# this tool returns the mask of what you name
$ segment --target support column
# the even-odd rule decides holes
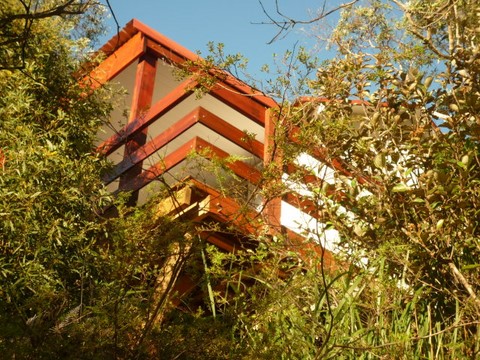
[[[148,111],[152,103],[153,93],[154,89],[157,63],[157,57],[147,53],[139,58],[137,68],[130,116],[129,123],[142,116]],[[148,128],[144,128],[133,135],[125,145],[124,158],[128,158],[135,151],[146,143]],[[128,191],[127,184],[141,174],[143,162],[140,162],[120,176],[119,190],[123,190]],[[138,191],[132,194],[127,204],[131,206],[135,206],[138,199]]]
[[[281,196],[276,196],[276,192],[282,191],[282,180],[283,168],[281,150],[276,142],[276,119],[275,109],[271,108],[266,110],[265,123],[264,157],[264,166],[267,171],[267,175],[270,177],[265,184],[267,188],[266,194],[271,194],[266,201],[264,209],[264,218],[268,227],[268,232],[273,235],[279,233],[281,230]]]

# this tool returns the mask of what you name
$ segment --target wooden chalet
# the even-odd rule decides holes
[[[227,73],[212,69],[203,74],[193,71],[190,77],[179,79],[175,69],[192,67],[192,62],[200,60],[199,56],[136,20],[132,20],[115,36],[100,49],[107,57],[90,72],[88,79],[93,88],[108,82],[125,90],[126,94],[118,99],[109,124],[99,135],[98,151],[105,155],[114,165],[112,171],[103,179],[111,192],[131,191],[130,205],[141,206],[156,192],[168,187],[173,195],[159,204],[161,213],[176,216],[187,216],[199,224],[208,220],[233,226],[237,229],[236,233],[215,231],[203,234],[205,240],[225,251],[232,252],[260,232],[272,234],[283,229],[299,244],[305,243],[300,231],[291,220],[296,216],[307,215],[301,208],[308,206],[294,197],[288,196],[267,201],[259,196],[250,196],[263,186],[261,172],[266,163],[271,162],[272,136],[274,125],[273,110],[278,106],[274,100]],[[194,91],[202,86],[198,76],[212,76],[216,81],[200,98]],[[184,293],[194,286],[191,280],[179,278],[177,290]],[[211,165],[220,161],[229,172],[224,172],[221,182]],[[273,229],[255,228],[255,219],[268,217],[267,222]],[[234,197],[221,189],[230,189]],[[327,253],[329,263],[332,256]]]

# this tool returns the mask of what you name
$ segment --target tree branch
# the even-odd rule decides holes
[[[323,2],[322,10],[318,16],[314,18],[306,20],[298,20],[290,17],[284,14],[280,9],[279,5],[278,0],[275,0],[275,4],[276,12],[281,18],[281,20],[275,20],[268,12],[265,8],[262,0],[258,0],[263,12],[267,17],[271,21],[267,22],[252,23],[254,24],[265,25],[274,25],[279,28],[276,34],[267,44],[271,44],[274,42],[283,34],[282,38],[286,36],[297,24],[301,24],[305,25],[314,23],[319,21],[341,10],[352,6],[361,0],[353,0],[349,2],[344,3],[330,10],[326,11],[326,0]]]
[[[59,5],[48,10],[43,11],[39,12],[30,12],[30,8],[28,7],[25,8],[25,13],[13,14],[1,19],[0,23],[0,27],[3,27],[12,22],[16,20],[28,20],[30,21],[35,20],[42,19],[54,16],[67,15],[78,15],[83,13],[86,9],[90,2],[89,1],[85,3],[73,4],[75,0],[68,0],[65,4]],[[70,9],[70,5],[72,5],[72,9]]]

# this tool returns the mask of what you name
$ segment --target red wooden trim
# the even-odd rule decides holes
[[[266,185],[267,193],[268,191],[268,187],[275,187],[277,183],[282,183],[283,167],[283,163],[281,151],[276,145],[275,134],[276,123],[277,119],[274,114],[274,109],[269,109],[266,113],[265,129],[264,162],[266,168],[273,172],[276,171],[279,173],[274,173],[274,178]],[[281,223],[281,197],[271,197],[264,202],[265,207],[263,213],[266,221],[269,227],[269,232],[273,235],[280,229]],[[275,167],[271,166],[272,162],[276,165]]]
[[[160,33],[154,30],[150,27],[144,24],[136,19],[132,19],[132,26],[138,31],[144,34],[148,37],[168,48],[185,58],[190,60],[194,60],[198,58],[198,55]]]
[[[287,174],[294,174],[301,175],[302,179],[302,182],[306,184],[314,183],[319,184],[323,184],[324,180],[320,178],[313,174],[311,170],[306,169],[302,166],[297,165],[293,164],[288,164],[285,169]]]
[[[246,134],[234,126],[207,110],[200,107],[198,115],[199,117],[199,122],[219,134],[222,135],[237,145],[253,154],[259,158],[262,159],[264,148],[263,144],[261,142],[254,139],[245,139]]]
[[[144,171],[137,177],[129,181],[122,190],[135,192],[142,188],[152,181],[184,160],[191,151],[202,151],[202,156],[208,159],[212,159],[215,155],[223,159],[230,155],[206,141],[198,137],[195,137],[168,155],[161,161],[152,166],[148,169]],[[240,161],[235,161],[226,165],[239,176],[255,184],[259,182],[261,178],[261,172]]]
[[[188,177],[182,180],[182,181],[172,188],[178,190],[184,187],[189,185],[204,193],[213,197],[220,197],[221,195],[219,191],[201,182],[190,176],[188,176]]]
[[[112,39],[101,49],[107,53],[115,50],[115,52],[91,72],[96,80],[92,86],[99,86],[111,79],[142,54],[144,54],[147,48],[159,56],[180,66],[185,60],[195,61],[201,59],[198,55],[166,37],[135,19],[132,19],[119,34]],[[219,84],[212,94],[260,124],[264,124],[263,111],[258,110],[262,108],[277,107],[277,103],[271,98],[251,87],[225,71],[213,69],[210,75],[219,77]]]
[[[122,46],[117,49],[113,54],[108,57],[94,69],[91,72],[88,76],[84,78],[83,82],[89,84],[92,89],[97,88],[104,84],[108,81],[112,79],[138,58],[145,53],[145,40],[142,33],[138,33],[133,36]]]
[[[212,197],[212,199],[208,205],[208,213],[203,217],[195,219],[201,221],[207,216],[215,215],[220,221],[227,222],[231,222],[241,230],[246,231],[246,234],[254,235],[263,228],[263,224],[259,226],[255,226],[255,220],[259,214],[253,211],[242,214],[241,208],[234,200],[222,196],[219,192],[205,184],[201,183],[194,179],[190,179],[185,182],[199,189]],[[299,252],[307,262],[312,260],[311,256],[312,252],[317,255],[322,256],[323,265],[332,270],[337,268],[338,264],[330,251],[322,249],[321,245],[313,241],[307,240],[302,236],[286,228],[282,227],[281,231],[287,236],[287,250],[294,250]],[[316,255],[315,260],[320,259]],[[319,219],[318,212],[316,218]]]
[[[141,57],[137,66],[130,117],[129,122],[135,121],[143,113],[150,107],[153,96],[157,64],[157,58],[147,54]],[[145,127],[133,135],[125,145],[124,158],[127,158],[145,144],[147,137],[147,128]],[[134,178],[142,172],[142,163],[139,162],[127,171],[123,173],[120,178],[119,189],[121,190]],[[131,202],[135,204],[137,194],[132,194]]]
[[[134,35],[138,33],[138,30],[133,27],[133,20],[130,20],[122,29],[109,40],[100,48],[99,52],[103,52],[105,54],[109,55],[112,53],[133,37]]]
[[[194,220],[199,222],[205,220],[206,218],[213,219],[220,222],[233,224],[236,230],[236,233],[246,235],[256,235],[263,228],[263,224],[255,223],[255,219],[258,217],[258,213],[251,211],[246,211],[233,200],[229,198],[221,196],[210,202],[205,210],[207,211],[204,215]]]
[[[221,89],[226,89],[232,93],[237,94],[243,97],[249,101],[254,102],[264,108],[277,108],[278,104],[274,100],[258,90],[246,84],[242,81],[237,78],[224,70],[214,68],[209,71],[209,75],[214,77],[218,79],[217,87]]]
[[[197,54],[195,58],[187,58],[181,54],[163,44],[151,39],[152,38],[147,38],[146,43],[147,49],[158,57],[164,60],[169,63],[177,66],[181,66],[186,61],[196,61],[201,58]]]
[[[194,138],[184,144],[176,150],[169,154],[161,161],[150,167],[144,171],[138,176],[130,181],[130,183],[126,185],[123,191],[129,191],[136,192],[161,175],[172,168],[177,165],[187,157],[188,153],[195,148],[195,143],[196,139]],[[117,189],[116,193],[120,191]]]
[[[228,167],[238,175],[254,184],[260,183],[261,177],[261,172],[241,161],[235,161],[233,162],[229,162],[225,165]],[[202,152],[202,156],[208,159],[213,159],[214,155],[222,159],[228,158],[231,155],[199,137],[198,136],[195,148],[198,151],[206,150],[206,152]]]
[[[198,283],[194,282],[191,277],[187,274],[181,274],[176,281],[171,293],[172,295],[170,299],[172,306],[176,307],[180,306],[183,297],[187,295],[197,287]]]
[[[301,211],[313,217],[318,220],[321,218],[318,211],[322,208],[315,202],[309,199],[304,198],[292,192],[285,194],[282,201],[284,201]]]
[[[245,134],[233,126],[202,107],[198,107],[143,146],[124,158],[104,180],[105,183],[109,183],[136,164],[142,161],[148,157],[197,123],[201,123],[244,149],[251,152],[258,157],[261,158],[260,154],[263,152],[263,144],[256,140],[252,140],[244,141]]]
[[[251,92],[246,93],[232,86],[228,83],[224,83],[219,79],[219,83],[212,88],[208,93],[211,95],[230,106],[257,123],[263,126],[265,121],[264,114],[266,107],[265,102],[258,101],[263,95],[257,92]],[[176,64],[182,64],[185,60],[175,52],[156,43],[151,40],[147,40],[148,47],[158,56],[163,58]],[[276,106],[276,103],[266,103],[271,106]],[[196,78],[197,74],[192,74],[192,78]],[[215,74],[210,74],[211,76],[215,76]]]
[[[191,51],[137,20],[133,18],[132,23],[134,28],[143,33],[152,40],[147,43],[150,49],[151,49],[159,55],[168,59],[177,64],[182,64],[185,60],[196,61],[202,59],[199,55]],[[279,105],[271,98],[241,81],[232,75],[224,71],[216,70],[210,74],[220,73],[220,77],[223,78],[221,82],[230,87],[236,91],[248,96],[253,100],[260,103],[265,107],[275,107]]]
[[[253,96],[246,95],[238,92],[233,88],[225,86],[222,86],[222,84],[216,84],[208,93],[236,110],[263,127],[265,124],[265,112],[267,109],[267,107],[255,101],[252,101]]]
[[[129,122],[133,121],[142,114],[146,112],[151,105],[155,83],[157,59],[149,54],[145,54],[138,62],[132,100],[132,105],[130,111],[130,117]]]
[[[145,159],[193,126],[194,124],[198,122],[198,109],[196,109],[187,115],[140,148],[135,152],[124,158],[120,163],[116,165],[111,174],[103,180],[107,184],[108,184],[123,173],[139,162]]]
[[[202,183],[192,178],[187,183],[194,186],[198,190],[203,191],[205,195],[203,199],[210,197],[210,201],[205,204],[205,208],[202,209],[204,214],[193,219],[197,222],[200,222],[208,218],[224,223],[230,223],[234,224],[239,234],[247,234],[254,235],[258,233],[258,231],[263,229],[263,223],[255,223],[255,219],[260,215],[256,211],[243,209],[236,201],[219,193],[218,191],[203,183]]]
[[[260,91],[246,84],[231,74],[227,74],[227,76],[223,83],[227,83],[226,84],[239,92],[244,93],[246,96],[262,105],[267,108],[276,108],[279,106],[276,101],[271,98]]]
[[[325,165],[330,166],[344,175],[348,177],[355,178],[359,181],[360,184],[363,184],[371,182],[366,177],[354,174],[345,168],[346,164],[338,159],[334,158],[329,160],[327,157],[328,153],[328,149],[319,145],[319,146],[309,150],[312,150],[308,153],[319,161],[324,163]],[[289,135],[290,140],[297,143],[299,142],[296,137],[299,131],[299,127],[294,127],[291,131]]]
[[[226,251],[231,252],[235,252],[237,247],[235,243],[237,242],[229,239],[228,240],[210,231],[202,231],[200,234],[202,240],[206,241]]]
[[[198,191],[202,192],[201,198],[212,197],[207,209],[208,213],[203,216],[193,219],[196,221],[201,221],[206,217],[212,217],[213,214],[219,221],[226,222],[231,222],[241,230],[245,231],[245,234],[255,235],[261,227],[255,227],[255,219],[259,214],[253,211],[242,214],[240,207],[235,201],[222,195],[215,189],[192,178],[187,178],[180,183],[178,190],[185,186],[191,186]],[[322,249],[321,245],[298,234],[282,226],[281,232],[287,237],[286,250],[298,252],[306,262],[318,261],[321,257],[323,266],[330,270],[338,269],[341,264],[333,258],[333,254],[330,251]],[[224,245],[224,243],[215,243],[217,246]],[[207,237],[211,233],[206,233]]]
[[[137,117],[136,119],[122,128],[118,133],[114,135],[97,147],[97,151],[105,155],[109,155],[123,144],[127,138],[136,132],[147,126],[181,102],[191,94],[191,89],[195,86],[195,82],[190,79],[187,79],[181,83],[172,91],[156,103],[142,116]]]

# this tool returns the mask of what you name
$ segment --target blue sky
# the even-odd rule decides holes
[[[316,43],[312,37],[307,35],[308,30],[299,25],[287,36],[271,45],[266,44],[275,36],[277,29],[272,25],[258,25],[253,23],[269,21],[262,9],[258,0],[202,0],[178,0],[174,1],[158,0],[110,0],[117,19],[122,28],[130,19],[135,18],[177,42],[193,51],[200,50],[202,54],[206,54],[206,44],[210,41],[217,43],[225,43],[225,53],[240,53],[249,59],[248,67],[249,73],[256,74],[263,64],[272,64],[273,53],[283,54],[285,50],[291,49],[296,42],[313,50]],[[300,19],[308,19],[315,15],[318,7],[323,2],[316,0],[278,0],[281,10],[293,18]],[[275,0],[262,0],[265,7],[274,15]],[[108,22],[109,30],[105,40],[114,35],[116,31],[114,22],[111,18]],[[329,4],[338,2],[327,0]]]

